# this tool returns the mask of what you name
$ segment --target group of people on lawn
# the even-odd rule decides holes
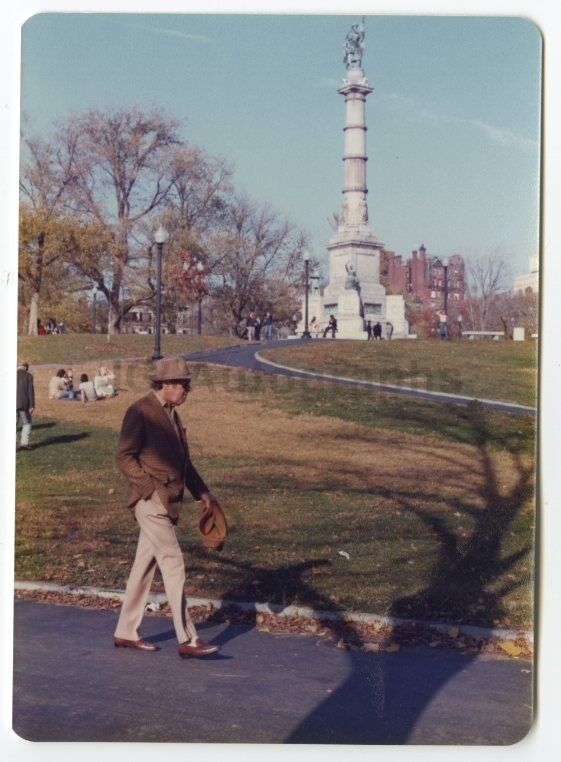
[[[115,396],[116,390],[113,382],[116,376],[105,366],[101,366],[92,382],[86,373],[81,373],[79,384],[75,386],[73,370],[59,369],[55,375],[51,377],[48,387],[48,393],[49,399],[65,400],[70,399],[79,399],[84,403],[91,402]]]
[[[382,336],[382,325],[377,321],[374,326],[369,319],[365,326],[368,340],[381,340]],[[330,332],[333,339],[338,331],[337,321],[334,315],[330,315],[329,319],[323,331],[323,338],[327,337]],[[314,338],[318,338],[321,331],[320,323],[314,315],[310,323],[310,332]],[[386,340],[391,340],[393,332],[393,326],[388,320],[385,327],[385,336]]]
[[[115,396],[117,392],[114,384],[115,376],[108,367],[103,365],[99,369],[94,379],[90,381],[86,373],[81,373],[79,385],[75,388],[73,370],[60,369],[50,378],[48,386],[48,399],[65,400],[80,400],[84,403],[91,402]],[[35,408],[35,396],[33,375],[29,371],[29,364],[25,362],[20,362],[17,369],[17,390],[16,413],[22,425],[20,445],[21,449],[30,450],[34,448],[30,443],[30,436],[32,428],[32,414]]]
[[[272,338],[272,331],[273,319],[271,313],[267,312],[264,316],[257,315],[251,311],[245,321],[245,327],[243,331],[243,337],[251,342],[264,340],[269,342]],[[261,333],[263,333],[263,337],[261,337]]]

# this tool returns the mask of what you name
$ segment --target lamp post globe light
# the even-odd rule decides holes
[[[305,301],[304,324],[304,330],[302,334],[302,338],[311,338],[311,335],[309,331],[308,318],[308,310],[309,288],[309,270],[310,254],[308,250],[304,250],[303,257],[305,265]]]
[[[155,340],[154,351],[152,357],[153,360],[161,359],[162,356],[160,346],[161,322],[161,285],[162,263],[162,254],[163,246],[169,239],[169,234],[161,224],[153,237],[157,246],[157,284],[155,314]]]
[[[92,316],[93,330],[94,335],[96,332],[96,300],[98,289],[97,285],[95,283],[92,288],[93,303],[93,314]]]

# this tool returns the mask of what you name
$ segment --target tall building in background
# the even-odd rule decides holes
[[[514,279],[514,287],[513,289],[515,294],[539,293],[539,256],[533,256],[529,258],[529,273],[524,275],[518,276]]]
[[[454,255],[446,259],[428,256],[425,246],[421,245],[418,250],[413,250],[410,258],[404,262],[401,256],[392,251],[383,250],[381,273],[390,292],[408,295],[410,303],[417,304],[420,310],[431,310],[436,311],[443,308],[446,287],[448,292],[448,308],[456,312],[460,311],[465,299],[466,285],[465,263],[461,255]]]

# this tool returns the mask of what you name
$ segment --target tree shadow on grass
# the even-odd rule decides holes
[[[525,466],[517,451],[516,438],[510,444],[508,437],[496,437],[488,423],[487,414],[476,404],[468,409],[472,440],[477,445],[477,458],[484,474],[484,484],[478,491],[484,503],[479,509],[464,505],[463,509],[472,515],[476,526],[465,541],[446,526],[439,515],[413,504],[406,496],[397,496],[402,508],[414,512],[438,539],[439,554],[427,586],[418,593],[395,600],[388,613],[392,618],[426,620],[437,616],[443,622],[469,621],[475,607],[484,607],[489,621],[500,621],[504,614],[503,599],[517,582],[497,586],[497,580],[514,567],[525,554],[532,551],[531,545],[508,555],[503,554],[504,539],[513,522],[533,494],[533,466]],[[396,627],[384,641],[378,654],[348,653],[349,670],[347,679],[328,699],[320,704],[290,735],[287,743],[403,744],[410,742],[437,743],[512,743],[524,736],[531,724],[531,709],[510,727],[502,727],[489,716],[493,738],[482,741],[476,739],[477,727],[469,729],[469,718],[462,717],[462,706],[458,711],[458,730],[446,728],[433,731],[432,738],[411,738],[421,715],[443,687],[477,656],[476,650],[462,652],[432,651],[422,659],[412,660],[404,653],[391,653],[400,648],[407,636],[403,629]],[[499,477],[490,454],[490,449],[498,444],[510,452],[516,479],[508,491],[501,490]],[[523,696],[513,696],[515,715],[524,701],[532,703],[528,692]],[[484,718],[486,694],[477,698]]]
[[[251,602],[254,600],[272,602],[278,612],[300,600],[305,601],[305,605],[324,610],[334,610],[334,604],[319,593],[306,581],[305,575],[315,568],[331,565],[328,559],[319,559],[272,568],[256,566],[224,557],[219,559],[223,565],[232,567],[243,575],[242,580],[222,596],[225,601]],[[210,622],[224,621],[225,617],[234,619],[234,623],[223,630],[216,641],[222,645],[241,634],[240,624],[236,623],[235,609],[230,610],[226,609],[217,612],[210,618]],[[258,611],[256,603],[251,609],[244,612],[241,628],[243,633],[256,627]]]
[[[410,642],[414,626],[395,626],[381,642],[377,654],[361,651],[361,629],[352,622],[324,620],[321,624],[352,647],[341,656],[347,660],[347,677],[329,696],[315,707],[286,738],[287,743],[388,744],[425,743],[513,743],[524,735],[531,723],[531,711],[522,705],[532,703],[527,683],[518,685],[516,693],[502,698],[510,702],[500,720],[496,715],[498,704],[488,699],[488,693],[503,686],[479,685],[476,699],[479,715],[466,715],[463,705],[446,706],[444,725],[418,721],[446,685],[479,656],[477,646],[456,651],[436,648],[413,651],[403,646]],[[474,620],[475,612],[484,609],[486,622],[501,622],[507,613],[503,599],[519,583],[514,580],[502,583],[525,555],[532,552],[532,545],[506,554],[504,547],[513,523],[533,495],[533,465],[522,462],[518,432],[494,431],[492,416],[476,404],[461,410],[462,419],[456,441],[476,446],[473,458],[484,483],[474,487],[465,500],[455,498],[449,509],[462,511],[472,518],[472,531],[466,536],[444,522],[441,503],[436,507],[421,483],[418,490],[387,490],[401,510],[415,514],[438,544],[438,555],[425,588],[418,592],[397,598],[386,613],[396,619],[466,623]],[[283,607],[295,602],[320,610],[338,610],[332,600],[315,590],[305,577],[313,567],[329,563],[326,559],[266,569],[218,557],[216,561],[242,572],[242,581],[223,595],[225,600],[277,600],[281,589]],[[419,412],[419,422],[444,442],[454,437],[449,418],[424,420]],[[510,487],[505,487],[494,456],[499,448],[509,455]],[[240,634],[239,626],[230,625],[219,638],[222,643]],[[243,626],[242,633],[257,625],[257,611],[253,610]],[[285,697],[287,701],[298,702],[298,695]],[[214,620],[223,622],[223,615],[218,611]],[[483,668],[491,669],[491,661]]]

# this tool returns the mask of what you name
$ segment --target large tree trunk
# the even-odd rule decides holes
[[[29,312],[29,316],[28,335],[38,335],[38,328],[37,324],[38,316],[39,291],[33,291],[31,297]]]
[[[45,238],[45,232],[40,232],[37,238],[37,244],[38,248],[34,264],[34,271],[30,279],[32,288],[32,292],[30,308],[28,335],[38,335],[37,321],[38,317],[38,306],[41,288],[42,280],[44,256]]]
[[[114,269],[112,286],[106,294],[108,302],[108,325],[107,329],[108,335],[115,335],[120,333],[120,327],[122,319],[122,312],[120,296],[122,276],[122,267],[124,266],[119,260]]]
[[[119,301],[115,301],[111,299],[108,305],[108,326],[107,331],[108,335],[115,335],[120,333],[121,317],[121,313]]]

